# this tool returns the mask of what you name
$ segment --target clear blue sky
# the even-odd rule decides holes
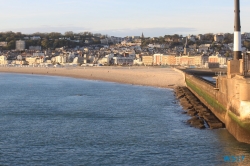
[[[0,0],[1,3],[0,8],[0,31],[10,31],[26,33],[43,32],[59,32],[64,33],[65,31],[82,32],[87,31],[123,37],[133,35],[139,35],[143,32],[145,36],[151,37],[156,36],[163,36],[167,34],[181,34],[185,35],[189,34],[212,33],[233,33],[234,21],[234,0]],[[242,32],[250,32],[250,0],[241,0],[241,18]]]

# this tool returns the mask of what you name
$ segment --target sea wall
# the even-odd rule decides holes
[[[185,80],[188,88],[199,98],[199,100],[203,102],[223,123],[225,123],[226,107],[227,100],[224,99],[226,99],[226,95],[216,90],[216,87],[208,83],[203,80],[196,77],[192,75],[186,74],[185,76]]]
[[[199,100],[203,102],[216,116],[218,118],[223,122],[228,130],[238,141],[248,143],[250,144],[250,100],[250,80],[241,77],[227,78],[226,76],[218,77],[216,84],[217,85],[213,85],[199,78],[189,74],[185,74],[185,79],[187,87],[199,98]]]

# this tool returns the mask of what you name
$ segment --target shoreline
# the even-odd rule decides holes
[[[179,72],[171,68],[149,67],[128,67],[104,66],[102,67],[70,67],[56,68],[34,67],[0,67],[0,73],[7,73],[28,74],[32,74],[54,76],[60,76],[76,78],[91,80],[98,80],[102,81],[119,83],[126,84],[138,85],[172,89],[178,86],[185,86],[185,81],[183,75]]]

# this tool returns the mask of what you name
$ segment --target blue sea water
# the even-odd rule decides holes
[[[190,127],[185,123],[190,117],[181,113],[183,110],[174,96],[173,90],[140,86],[127,85],[97,81],[91,81],[71,78],[17,74],[0,74],[0,165],[191,165],[225,165],[230,164],[226,157],[239,156],[245,156],[244,160],[236,164],[246,165],[250,163],[250,145],[238,142],[225,129],[213,130],[207,129],[201,130]]]

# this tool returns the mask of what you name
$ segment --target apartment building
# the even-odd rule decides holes
[[[0,55],[0,65],[4,65],[8,64],[8,62],[6,56],[2,55],[1,57]]]
[[[21,40],[17,40],[19,41],[16,41],[16,50],[21,50],[19,51],[24,50],[25,50],[25,41]]]
[[[153,63],[153,56],[149,55],[151,56],[146,55],[148,56],[142,56],[142,61],[144,65],[152,65]]]

